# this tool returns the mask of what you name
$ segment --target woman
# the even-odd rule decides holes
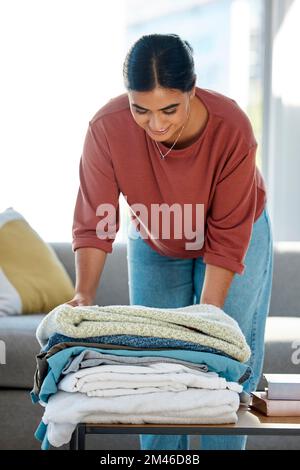
[[[195,303],[213,304],[221,308],[239,323],[252,352],[249,363],[253,371],[244,388],[247,393],[256,389],[261,375],[264,353],[264,334],[271,293],[273,266],[273,246],[271,225],[267,207],[266,187],[255,162],[257,144],[249,119],[235,101],[217,92],[197,87],[192,47],[176,34],[152,34],[141,37],[131,48],[126,57],[123,70],[126,93],[112,99],[96,113],[89,124],[80,165],[80,185],[75,208],[73,230],[73,249],[76,253],[77,285],[72,305],[91,304],[105,260],[106,254],[111,252],[114,237],[119,227],[118,197],[122,191],[132,212],[128,242],[128,264],[130,303],[163,308],[183,307]],[[188,449],[188,436],[140,435],[142,449]],[[201,436],[202,449],[245,449],[246,436]]]

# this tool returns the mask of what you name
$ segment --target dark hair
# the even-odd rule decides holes
[[[186,40],[182,40],[177,34],[151,34],[144,35],[133,44],[127,54],[123,66],[123,75],[125,88],[128,90],[139,91],[151,91],[158,86],[165,88],[177,89],[183,92],[191,91],[195,84],[196,78],[194,70],[193,50],[190,44]]]

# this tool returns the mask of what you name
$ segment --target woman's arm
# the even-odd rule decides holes
[[[100,249],[95,248],[91,247],[87,247],[83,248],[80,248],[75,251],[76,275],[76,281],[75,292],[82,294],[87,297],[92,301],[94,300],[102,272],[105,264],[107,253]]]
[[[96,296],[97,287],[105,264],[107,253],[100,249],[89,247],[84,247],[76,249],[75,253],[76,279],[75,293],[74,297],[66,303],[72,306],[92,305]]]
[[[220,308],[222,308],[225,302],[226,297],[233,278],[235,273],[235,272],[226,269],[215,265],[206,264],[206,268],[203,287],[201,295],[200,303],[212,304]]]

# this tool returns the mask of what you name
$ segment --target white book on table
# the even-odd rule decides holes
[[[300,400],[300,374],[264,374],[265,380],[266,378],[268,385],[267,390],[267,399],[293,400]]]

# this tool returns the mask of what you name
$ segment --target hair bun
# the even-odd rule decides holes
[[[193,49],[189,42],[186,40],[183,41],[193,55],[194,52]]]

